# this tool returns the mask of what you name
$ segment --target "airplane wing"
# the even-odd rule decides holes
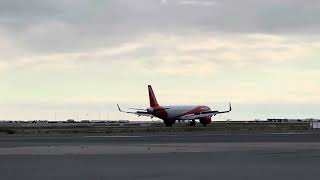
[[[197,119],[206,117],[211,116],[216,116],[217,114],[228,113],[232,111],[231,103],[229,103],[229,110],[225,111],[206,111],[198,113],[190,114],[180,117],[182,119],[187,119],[185,120],[193,119]]]
[[[117,104],[118,110],[121,112],[132,114],[135,114],[139,116],[142,116],[155,117],[147,111],[143,109],[130,108],[130,109],[134,109],[139,111],[133,111],[135,112],[131,111],[125,111],[121,110],[120,106]]]

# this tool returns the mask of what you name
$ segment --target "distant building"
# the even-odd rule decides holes
[[[306,122],[310,122],[310,119],[288,119],[286,118],[282,119],[274,118],[270,118],[272,119],[267,119],[268,122],[279,123],[293,123]]]
[[[310,127],[313,129],[320,129],[320,120],[318,119],[310,118],[306,118],[308,119],[267,119],[267,122],[278,123],[310,123]]]
[[[119,120],[116,122],[121,123],[129,123],[129,120]]]
[[[73,119],[67,119],[67,121],[65,122],[70,123],[74,123],[76,121]]]
[[[312,128],[315,129],[320,129],[320,119],[313,119],[311,118],[310,120]]]
[[[81,123],[90,123],[90,120],[81,120]]]
[[[268,122],[280,123],[283,122],[288,122],[288,119],[267,119]]]

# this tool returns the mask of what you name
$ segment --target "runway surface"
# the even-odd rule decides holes
[[[305,131],[292,133],[267,133],[263,132],[257,133],[235,132],[231,133],[207,132],[143,134],[110,135],[102,134],[46,135],[37,136],[33,135],[0,135],[0,167],[1,179],[66,179],[70,180],[107,179],[229,179],[317,179],[319,174],[320,156],[320,133],[316,131]]]

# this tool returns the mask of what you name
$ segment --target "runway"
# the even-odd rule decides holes
[[[227,133],[223,132],[172,133],[111,135],[101,134],[45,135],[38,136],[32,135],[15,135],[11,136],[5,135],[0,135],[0,167],[1,179],[69,179],[73,180],[102,179],[222,179],[311,179],[318,178],[318,167],[320,163],[320,133],[316,131],[305,131],[288,133],[276,132],[271,133],[263,132],[256,133],[240,132]]]

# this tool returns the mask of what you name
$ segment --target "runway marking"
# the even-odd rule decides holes
[[[300,132],[302,133],[298,132],[282,132],[284,133],[278,132],[280,133],[264,133],[262,134],[271,135],[300,135],[307,134],[311,134],[313,133],[308,133]]]
[[[139,138],[143,136],[141,136],[83,136],[86,138]]]
[[[310,151],[320,151],[320,143],[244,143],[239,143],[176,143],[154,144],[110,145],[69,145],[47,146],[19,147],[0,148],[0,156],[3,155],[68,155],[73,154],[78,155],[85,154],[89,155],[112,154],[152,154],[167,153],[198,152],[213,152],[252,151],[271,152],[292,152],[309,150]]]
[[[0,138],[0,140],[36,140],[51,139],[58,139],[56,138],[63,139],[71,139],[74,137],[59,137],[55,136],[53,137],[12,137],[4,138]]]

